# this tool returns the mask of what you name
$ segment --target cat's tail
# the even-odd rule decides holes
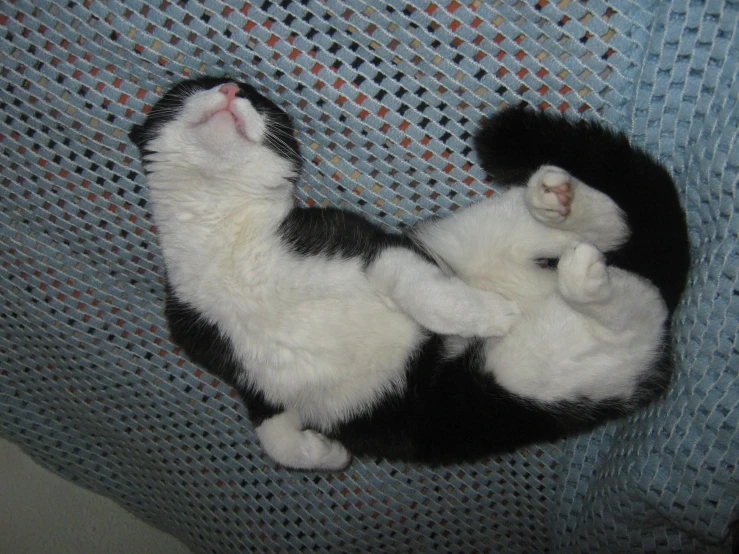
[[[561,167],[582,181],[612,196],[610,189],[615,193],[621,190],[635,188],[640,180],[652,183],[648,187],[673,191],[674,186],[668,173],[645,153],[633,147],[625,135],[592,121],[582,119],[574,120],[555,113],[539,111],[524,105],[507,108],[484,120],[474,139],[474,144],[482,166],[494,182],[505,185],[525,184],[530,176],[541,166],[546,164]],[[631,176],[632,185],[622,183],[624,176]],[[638,188],[644,188],[644,184],[639,183]]]
[[[608,195],[625,212],[631,233],[629,241],[610,256],[612,263],[647,277],[659,287],[671,312],[675,307],[686,283],[689,264],[689,251],[686,221],[673,180],[667,170],[645,152],[633,146],[625,134],[588,120],[572,120],[560,115],[520,106],[502,110],[483,122],[473,141],[482,166],[494,183],[505,185],[523,185],[539,167],[546,164],[560,167],[588,185]]]

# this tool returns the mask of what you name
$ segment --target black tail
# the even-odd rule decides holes
[[[494,182],[506,185],[523,185],[541,165],[548,164],[563,168],[580,180],[611,197],[626,215],[631,232],[628,242],[608,256],[610,263],[648,278],[660,289],[670,312],[674,310],[685,287],[690,260],[686,220],[672,178],[666,170],[646,153],[632,146],[626,136],[596,123],[584,120],[571,121],[562,116],[546,113],[523,107],[516,107],[501,111],[485,121],[475,137],[475,147],[483,167]]]

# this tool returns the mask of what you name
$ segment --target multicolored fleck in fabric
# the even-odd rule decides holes
[[[739,330],[738,178],[739,170],[739,4],[733,1],[525,0],[511,1],[406,0],[385,3],[325,0],[155,2],[32,2],[7,0],[0,4],[1,287],[0,430],[52,471],[109,497],[203,553],[318,551],[349,552],[728,552],[729,524],[738,517],[739,388],[736,338]],[[474,159],[469,140],[479,120],[504,104],[521,102],[605,121],[625,130],[674,171],[689,218],[694,260],[691,283],[674,325],[678,374],[668,397],[642,413],[588,435],[473,464],[435,468],[359,459],[343,474],[305,474],[279,469],[263,456],[234,391],[185,361],[169,341],[162,314],[162,265],[140,165],[126,134],[172,82],[202,73],[231,75],[254,83],[294,117],[307,167],[297,195],[301,203],[345,207],[394,228],[446,213],[492,193]]]

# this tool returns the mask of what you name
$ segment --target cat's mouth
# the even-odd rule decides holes
[[[207,111],[204,115],[195,125],[201,125],[218,120],[222,120],[233,125],[237,133],[245,140],[250,143],[254,144],[255,140],[249,136],[246,122],[236,106],[237,96],[240,90],[237,84],[230,83],[221,86],[218,91],[223,97],[224,102],[218,107]]]

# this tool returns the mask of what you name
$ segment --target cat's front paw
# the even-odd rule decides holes
[[[612,293],[612,289],[610,279],[603,254],[594,246],[588,243],[580,243],[564,253],[559,262],[558,269],[558,283],[560,292],[566,300],[579,303],[602,302],[609,300]]]
[[[505,299],[494,293],[487,293],[480,302],[481,313],[478,321],[478,325],[473,329],[469,336],[484,337],[497,337],[507,335],[521,317],[521,310],[516,302]]]
[[[526,204],[533,216],[538,220],[547,224],[555,224],[563,222],[570,213],[574,192],[573,178],[567,171],[555,166],[542,166],[529,180],[525,198]]]
[[[451,335],[467,338],[480,337],[484,338],[493,337],[499,337],[508,334],[513,326],[521,318],[521,311],[517,303],[509,300],[497,293],[479,289],[469,288],[465,296],[455,298],[454,304],[451,309],[430,311],[423,314],[422,324],[430,330],[443,335]]]

